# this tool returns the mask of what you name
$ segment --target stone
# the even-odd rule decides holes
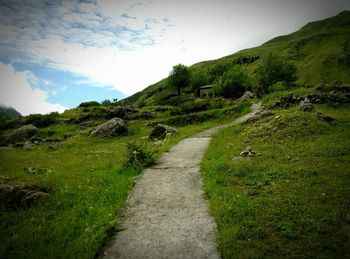
[[[303,99],[305,100],[300,101],[299,105],[301,110],[304,111],[308,112],[313,110],[313,105],[309,99],[307,98]]]
[[[96,126],[96,123],[93,121],[84,121],[86,122],[82,122],[80,125],[80,128],[87,128]]]
[[[327,115],[325,115],[319,112],[315,112],[314,115],[318,118],[326,122],[331,122],[335,120],[335,119]]]
[[[58,143],[56,142],[52,142],[48,144],[48,150],[56,150],[58,147]]]
[[[255,156],[255,152],[253,151],[252,151],[251,147],[247,147],[245,150],[240,153],[240,156],[243,157],[253,157]]]
[[[120,106],[115,106],[117,107],[111,106],[113,107],[108,108],[106,112],[106,118],[113,118],[117,117],[118,118],[127,119],[128,117],[128,113],[132,113],[136,111],[135,110],[128,107]]]
[[[32,137],[36,137],[39,133],[39,129],[33,125],[31,124],[27,125],[25,125],[19,128],[14,130],[7,136],[6,141],[8,144],[13,143],[19,142],[23,142],[32,138]]]
[[[126,125],[123,119],[119,118],[114,118],[102,124],[95,128],[90,134],[91,137],[103,137],[105,138],[119,136],[128,134],[128,130]]]
[[[40,201],[50,196],[44,189],[37,186],[38,185],[33,185],[21,183],[16,182],[8,178],[2,177],[0,175],[0,208],[11,210],[16,210],[29,208],[35,205]]]
[[[23,146],[24,149],[28,151],[31,150],[33,150],[35,146],[34,144],[29,141],[25,141],[24,145]]]
[[[177,130],[174,128],[167,125],[159,124],[157,124],[149,136],[150,139],[164,139],[168,133],[177,133]]]
[[[255,97],[255,94],[249,91],[247,91],[239,98],[242,100],[249,100]]]

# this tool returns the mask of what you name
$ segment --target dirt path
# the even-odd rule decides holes
[[[210,129],[194,135],[183,140],[160,157],[155,165],[144,170],[130,195],[125,208],[119,221],[124,230],[118,233],[114,239],[111,246],[104,253],[104,258],[220,258],[216,243],[216,237],[217,233],[216,224],[209,214],[207,201],[203,198],[202,182],[200,171],[200,163],[203,155],[209,144],[211,137],[219,130],[233,124],[241,123],[254,115],[261,105],[252,105],[252,112],[236,120],[231,124]]]

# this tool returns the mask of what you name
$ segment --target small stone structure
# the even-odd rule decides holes
[[[199,88],[200,97],[202,98],[209,97],[213,97],[215,96],[215,92],[213,88],[213,85],[206,85]]]

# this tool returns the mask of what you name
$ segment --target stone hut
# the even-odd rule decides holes
[[[215,95],[215,93],[213,85],[206,85],[199,88],[199,93],[201,98],[212,97],[216,96]]]

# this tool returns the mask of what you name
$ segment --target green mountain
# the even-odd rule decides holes
[[[8,107],[0,105],[0,120],[12,119],[16,119],[22,116],[18,111],[11,107]]]
[[[257,47],[243,50],[228,56],[223,57],[216,60],[204,61],[193,65],[189,68],[192,74],[196,76],[196,82],[192,82],[192,86],[198,87],[202,85],[215,83],[222,74],[234,66],[245,66],[250,76],[252,85],[257,85],[257,68],[270,53],[276,54],[282,57],[286,60],[294,64],[297,68],[298,79],[297,84],[300,86],[314,86],[323,83],[332,83],[335,81],[340,81],[344,84],[350,84],[350,11],[344,11],[336,16],[324,20],[312,22],[307,24],[298,31],[288,35],[277,37]],[[123,103],[132,104],[138,106],[142,106],[162,104],[166,104],[166,99],[173,95],[175,91],[171,89],[166,78],[157,83],[146,88],[142,91],[135,94],[123,100]]]

